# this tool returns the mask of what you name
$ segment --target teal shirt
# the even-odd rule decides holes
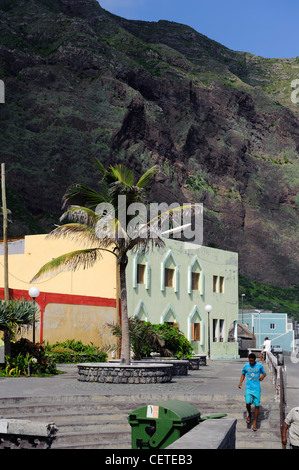
[[[256,362],[252,367],[249,362],[243,367],[242,374],[246,375],[247,376],[246,385],[246,390],[248,390],[259,391],[261,387],[260,388],[260,383],[259,379],[260,375],[262,375],[266,373],[262,364],[258,362]]]

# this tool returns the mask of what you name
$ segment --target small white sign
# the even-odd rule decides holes
[[[8,421],[4,420],[0,420],[0,433],[5,434],[9,433],[8,432]]]
[[[149,405],[147,407],[147,418],[159,418],[159,406]]]

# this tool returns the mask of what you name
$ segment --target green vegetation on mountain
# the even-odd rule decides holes
[[[285,289],[280,287],[267,285],[248,279],[240,274],[239,279],[239,305],[242,306],[242,294],[245,294],[243,305],[244,308],[254,309],[269,310],[275,313],[286,313],[290,316],[299,321],[299,285],[293,286]]]
[[[291,102],[292,80],[299,78],[299,57],[288,59],[265,59],[246,52],[232,51],[185,25],[166,21],[151,22],[131,21],[110,14],[95,0],[4,0],[0,2],[0,78],[4,80],[6,88],[6,103],[0,106],[0,158],[6,165],[7,183],[14,201],[21,200],[13,209],[9,237],[51,230],[61,211],[61,197],[73,182],[94,186],[94,159],[98,158],[104,165],[124,163],[140,175],[156,163],[161,168],[151,187],[151,200],[159,202],[201,202],[204,206],[204,244],[216,244],[220,248],[239,252],[240,273],[258,282],[286,288],[298,283],[299,127],[299,104]]]

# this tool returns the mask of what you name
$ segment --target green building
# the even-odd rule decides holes
[[[195,354],[206,354],[212,358],[238,358],[237,331],[236,327],[238,319],[238,253],[231,252],[169,239],[165,239],[166,246],[162,249],[150,250],[148,254],[141,251],[130,255],[127,271],[127,290],[129,315],[153,323],[170,323],[178,326],[195,348]],[[234,336],[229,338],[229,330],[233,328]],[[206,308],[209,304],[212,308],[209,313]]]

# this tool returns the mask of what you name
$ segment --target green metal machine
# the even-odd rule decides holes
[[[203,417],[201,417],[201,414],[192,404],[176,400],[168,400],[170,401],[159,402],[155,404],[147,405],[141,407],[133,411],[129,414],[128,421],[132,429],[132,449],[163,449],[167,447],[189,431],[201,422],[207,419],[226,417],[226,414],[221,414]]]

